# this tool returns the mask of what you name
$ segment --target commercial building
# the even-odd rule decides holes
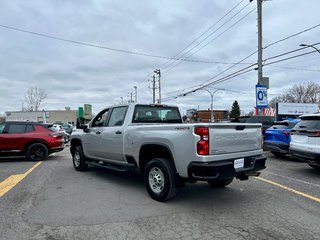
[[[210,122],[211,120],[211,110],[200,110],[191,109],[187,110],[187,117],[189,122]],[[229,111],[227,110],[212,110],[212,121],[217,122],[224,121],[229,119]]]
[[[51,110],[35,111],[31,112],[27,111],[11,111],[5,112],[6,117],[6,121],[26,121],[45,122],[53,123],[56,122],[68,122],[74,124],[76,123],[78,114],[78,110],[72,110],[68,107],[66,107],[65,110]]]

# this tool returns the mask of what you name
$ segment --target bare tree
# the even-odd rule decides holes
[[[299,84],[295,85],[285,93],[273,98],[269,103],[270,106],[274,108],[277,102],[296,103],[320,103],[320,85],[313,82],[310,82],[305,85]]]
[[[26,105],[28,105],[25,108],[26,111],[38,111],[42,103],[43,103],[47,96],[47,94],[45,90],[41,88],[34,87],[30,87],[27,92],[25,96]]]

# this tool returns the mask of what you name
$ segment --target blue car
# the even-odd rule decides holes
[[[297,119],[288,119],[282,121],[274,122],[273,126],[272,126],[265,131],[265,139],[264,144],[263,146],[264,150],[268,150],[276,156],[278,157],[282,157],[289,153],[289,146],[291,139],[291,134],[290,136],[291,129],[301,120]]]

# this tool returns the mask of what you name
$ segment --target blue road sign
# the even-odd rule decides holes
[[[258,85],[257,83],[256,88],[256,107],[259,108],[268,108],[268,103],[267,86],[265,85]]]

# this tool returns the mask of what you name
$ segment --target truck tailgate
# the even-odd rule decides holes
[[[216,124],[210,125],[209,135],[210,137],[209,143],[210,145],[210,155],[215,155],[222,154],[248,151],[257,150],[261,149],[262,145],[261,138],[262,140],[261,128],[261,124],[234,123],[223,123],[221,124]]]

